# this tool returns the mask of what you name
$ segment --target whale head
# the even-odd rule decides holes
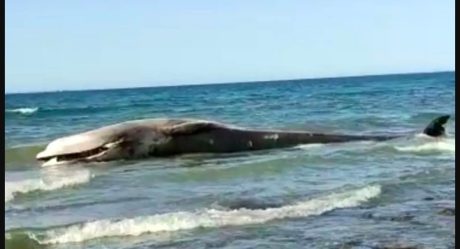
[[[46,166],[64,164],[69,164],[81,162],[97,162],[124,159],[146,155],[152,150],[154,146],[165,142],[167,138],[153,126],[140,123],[131,122],[108,126],[94,130],[74,135],[59,138],[49,143],[45,149],[36,155],[36,159],[42,162],[42,166]]]

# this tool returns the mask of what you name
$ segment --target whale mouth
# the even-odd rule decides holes
[[[38,160],[43,162],[43,166],[46,166],[58,164],[69,163],[77,161],[88,160],[96,158],[101,156],[108,151],[110,147],[105,146],[101,146],[94,149],[89,150],[76,153],[58,155],[47,157],[37,157],[37,161]]]
[[[42,162],[42,166],[47,166],[63,164],[68,164],[78,162],[99,161],[103,159],[103,156],[113,149],[118,145],[124,141],[121,138],[120,140],[102,145],[95,148],[78,152],[70,153],[51,154],[45,150],[37,154],[36,159]]]

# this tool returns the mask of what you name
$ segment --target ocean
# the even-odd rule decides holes
[[[6,113],[5,128],[5,248],[213,248],[382,248],[386,246],[409,246],[425,248],[455,248],[455,85],[454,72],[335,78],[226,84],[20,94],[5,94]],[[407,134],[407,138],[383,142],[358,142],[339,144],[306,144],[284,149],[216,155],[184,155],[175,157],[51,167],[40,167],[34,156],[53,139],[119,122],[135,119],[161,117],[196,118],[213,120],[250,128],[306,130],[316,132],[358,134]],[[434,117],[450,113],[446,138],[435,139],[422,135],[421,131]]]

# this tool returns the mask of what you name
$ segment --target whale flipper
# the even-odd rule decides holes
[[[436,137],[442,136],[445,135],[445,130],[444,126],[447,122],[450,117],[450,115],[446,115],[438,117],[436,119],[432,120],[430,124],[424,129],[423,133],[429,136]]]

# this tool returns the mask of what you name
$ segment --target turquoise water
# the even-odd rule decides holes
[[[427,248],[454,248],[455,217],[447,212],[455,208],[455,92],[454,73],[400,75],[193,86],[6,95],[5,227],[7,248],[376,248],[390,245],[423,246]],[[52,167],[40,167],[34,159],[35,154],[55,138],[126,120],[159,117],[173,117],[209,119],[251,128],[302,129],[317,132],[365,134],[408,134],[407,139],[384,142],[364,142],[328,145],[303,145],[288,149],[220,155],[185,155],[172,158]],[[447,126],[448,138],[434,139],[420,135],[420,131],[435,117],[444,114],[453,115]]]

